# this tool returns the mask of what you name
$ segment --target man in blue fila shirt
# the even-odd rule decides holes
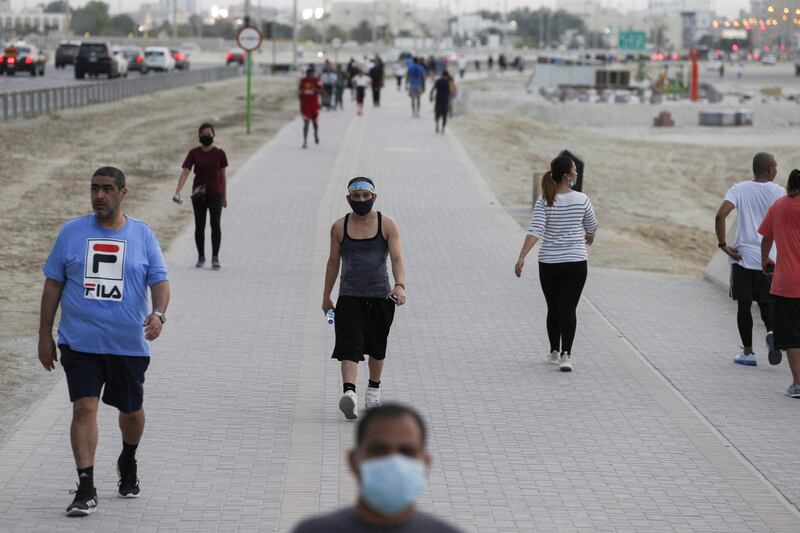
[[[38,354],[41,363],[48,371],[53,370],[58,359],[52,332],[56,311],[61,305],[61,316],[58,328],[58,344],[73,406],[71,440],[79,481],[74,500],[66,510],[67,516],[87,516],[97,508],[97,495],[93,480],[93,470],[98,431],[96,418],[101,392],[103,402],[118,409],[123,449],[117,462],[120,497],[133,498],[140,496],[135,453],[144,429],[143,386],[149,361],[149,342],[158,338],[163,326],[170,293],[166,267],[156,236],[147,224],[124,214],[122,206],[128,191],[123,172],[113,167],[101,167],[92,176],[90,197],[94,213],[68,220],[60,230],[43,270],[45,281],[41,306]],[[152,308],[148,300],[148,287],[151,295]]]

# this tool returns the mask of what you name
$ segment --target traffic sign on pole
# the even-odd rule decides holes
[[[236,40],[240,47],[246,51],[247,89],[246,102],[246,133],[251,134],[252,116],[252,52],[256,50],[261,46],[263,39],[261,32],[255,27],[251,26],[243,26],[237,33]]]

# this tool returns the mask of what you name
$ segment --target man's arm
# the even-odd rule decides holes
[[[221,182],[223,199],[223,208],[227,208],[227,181],[226,172],[227,168],[223,167],[220,171]]]
[[[762,271],[765,273],[772,274],[767,272],[767,264],[775,264],[770,258],[770,253],[774,242],[774,238],[763,237],[761,243],[761,259]]]
[[[402,305],[406,303],[405,279],[406,281],[404,263],[402,256],[399,232],[396,222],[389,217],[383,216],[386,229],[389,252],[395,284],[390,293],[395,299],[398,305]]]
[[[341,243],[343,236],[343,222],[337,221],[332,227],[330,233],[330,252],[326,267],[326,271],[323,292],[322,310],[326,313],[331,309],[335,309],[331,298],[331,294],[333,289],[339,272],[340,264]]]
[[[59,305],[64,283],[47,278],[45,282],[41,301],[39,334],[38,351],[38,356],[43,367],[49,371],[55,369],[55,363],[57,360],[56,346],[54,341],[52,331],[57,310]]]
[[[165,315],[167,309],[170,297],[170,290],[168,280],[164,280],[150,287],[151,291],[151,297],[153,308],[153,312],[147,316],[144,323],[145,333],[145,338],[149,341],[153,341],[159,337],[162,329],[163,324],[160,318],[153,313],[158,312]]]
[[[715,229],[717,238],[719,244],[726,242],[726,218],[735,208],[734,204],[728,200],[724,200],[719,209],[715,217]],[[741,260],[742,256],[738,252],[738,250],[730,246],[727,245],[721,249],[725,253],[737,261]]]

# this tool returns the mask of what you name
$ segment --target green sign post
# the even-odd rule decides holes
[[[646,36],[645,32],[637,31],[621,31],[619,34],[619,48],[622,50],[628,50],[643,51],[646,46]]]
[[[247,77],[246,112],[246,133],[251,134],[252,118],[252,52],[256,50],[261,46],[263,39],[261,32],[256,28],[252,26],[245,26],[239,30],[236,38],[237,42],[242,49],[246,51],[246,73]]]

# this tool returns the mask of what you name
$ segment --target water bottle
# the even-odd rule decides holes
[[[334,316],[335,314],[334,309],[329,309],[326,314],[326,318],[328,325],[333,325],[334,323]]]

